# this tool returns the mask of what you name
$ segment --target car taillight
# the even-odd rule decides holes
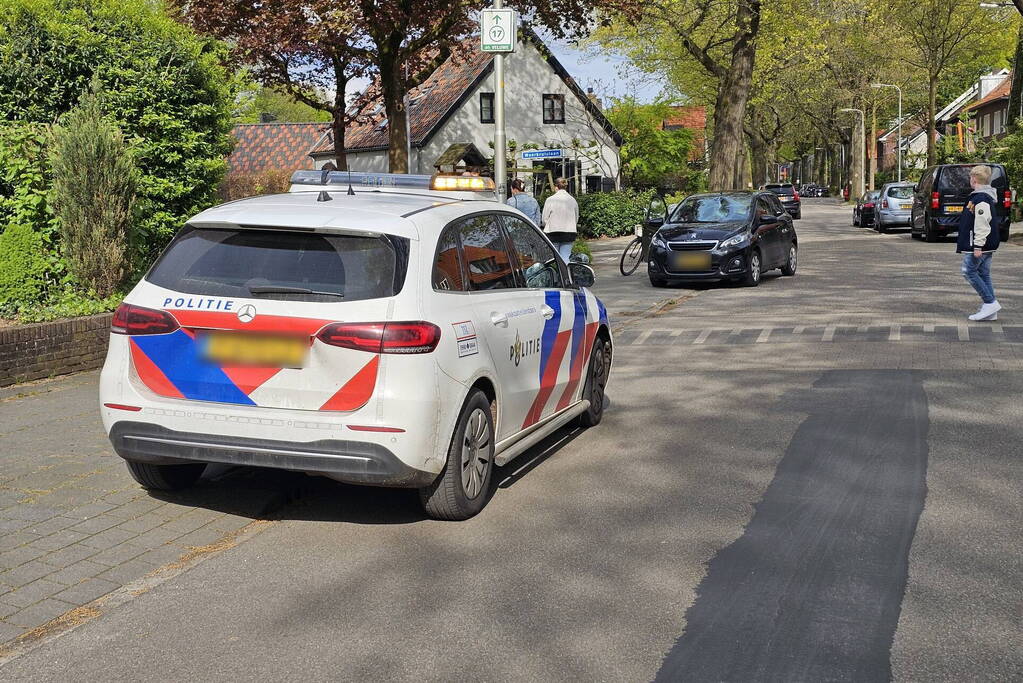
[[[866,202],[868,203],[864,203],[863,207],[866,208],[874,208],[874,203],[870,202]]]
[[[180,327],[175,318],[165,311],[151,309],[126,303],[122,303],[115,312],[111,324],[111,332],[116,334],[137,335],[165,334],[173,332]]]
[[[1003,196],[1003,206],[1006,210],[1011,208],[1011,190],[1005,190]]]
[[[931,209],[939,209],[939,192],[932,192],[931,203]]]
[[[885,208],[885,209],[889,208],[889,204],[887,200],[888,199],[884,199],[881,204],[881,208]]]
[[[799,201],[800,197],[798,193],[794,191],[794,201]]]
[[[408,354],[427,353],[432,352],[440,341],[441,329],[432,323],[420,321],[408,322],[344,323],[336,323],[326,326],[317,334],[317,338],[328,345],[376,353]]]

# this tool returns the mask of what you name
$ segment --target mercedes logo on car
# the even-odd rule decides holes
[[[250,323],[256,316],[256,310],[255,306],[251,304],[247,304],[240,309],[237,313],[238,319],[243,323]]]

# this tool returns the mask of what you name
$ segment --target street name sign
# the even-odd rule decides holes
[[[553,159],[562,158],[565,152],[561,149],[543,149],[541,150],[530,150],[522,152],[522,159]]]
[[[480,20],[481,42],[481,48],[483,52],[509,53],[516,50],[516,33],[515,11],[511,9],[483,9]]]

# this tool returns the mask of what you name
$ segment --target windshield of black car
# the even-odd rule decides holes
[[[887,196],[891,198],[902,199],[908,199],[913,197],[913,186],[903,186],[901,187],[892,187],[888,189]]]
[[[195,228],[188,226],[177,236],[147,275],[147,280],[156,285],[183,293],[272,299],[293,301],[334,302],[360,300],[392,296],[400,291],[407,265],[408,239],[388,235],[359,236],[266,229],[221,229]]]
[[[750,210],[751,196],[733,195],[720,195],[716,196],[688,197],[676,208],[670,222],[681,223],[713,223],[743,221],[747,219]]]

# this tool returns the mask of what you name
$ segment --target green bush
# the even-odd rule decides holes
[[[100,93],[92,92],[83,97],[81,104],[62,117],[53,131],[50,154],[53,177],[52,205],[59,219],[62,249],[72,274],[77,282],[104,298],[112,294],[128,273],[128,250],[136,186],[136,171],[120,131],[102,117]]]
[[[9,316],[15,314],[21,305],[40,303],[45,292],[47,269],[47,263],[42,235],[23,223],[12,223],[7,225],[0,235],[0,315]]]
[[[40,125],[0,122],[0,232],[7,224],[20,223],[36,228],[47,240],[53,232],[52,215],[47,206],[47,176],[48,170],[45,150],[46,126]]]
[[[655,192],[651,190],[640,192],[627,190],[618,192],[584,194],[576,197],[579,204],[579,232],[585,238],[603,237],[616,237],[632,233],[636,224],[641,224]]]
[[[97,314],[112,311],[120,304],[124,296],[121,292],[113,294],[105,298],[100,298],[91,293],[83,294],[70,287],[54,292],[44,301],[39,304],[20,306],[15,312],[17,320],[22,323],[31,323],[44,322],[66,318]]]
[[[73,108],[95,77],[101,82],[106,95],[103,103],[106,116],[123,131],[140,172],[138,192],[140,265],[148,262],[166,243],[186,218],[217,202],[217,188],[225,170],[225,158],[231,149],[231,112],[235,83],[221,65],[227,55],[224,44],[198,36],[166,15],[161,4],[128,0],[0,0],[0,120],[51,123]]]

